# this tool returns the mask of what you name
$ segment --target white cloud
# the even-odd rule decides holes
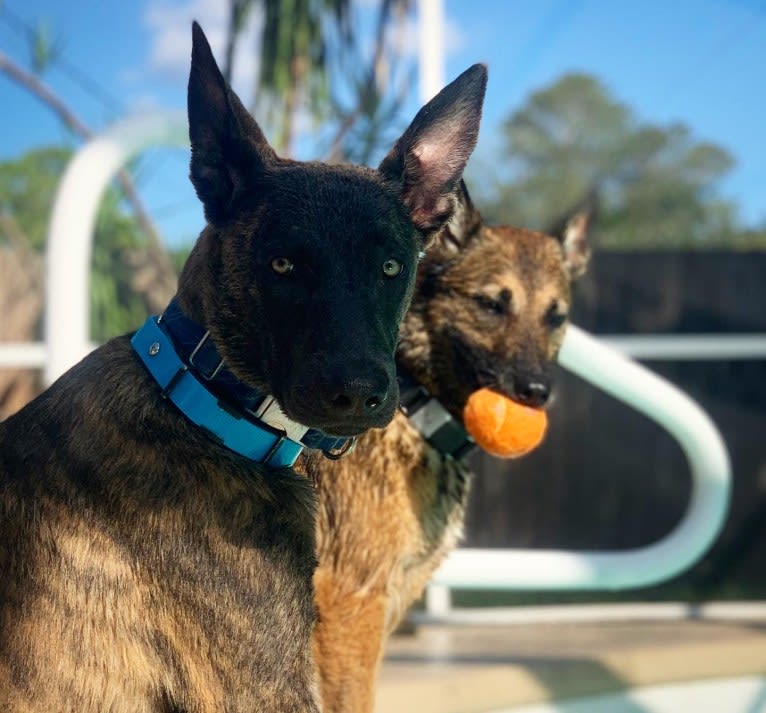
[[[223,63],[228,19],[228,4],[219,0],[190,0],[172,4],[166,0],[149,0],[143,17],[150,33],[151,41],[149,62],[150,69],[175,81],[184,81],[188,75],[191,50],[191,20],[197,20],[204,30],[219,65]],[[262,16],[256,7],[250,14],[246,28],[239,38],[234,60],[234,74],[231,84],[246,104],[252,95],[258,68],[257,45]]]

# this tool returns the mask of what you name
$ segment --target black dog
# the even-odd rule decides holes
[[[399,324],[411,295],[419,250],[451,215],[456,186],[476,140],[486,77],[484,67],[473,66],[425,107],[376,171],[358,167],[337,167],[279,159],[220,74],[203,33],[195,23],[189,94],[191,177],[209,220],[180,277],[178,294],[161,319],[151,318],[134,337],[119,337],[95,351],[28,406],[0,426],[0,711],[97,712],[317,711],[310,637],[315,613],[310,579],[315,565],[313,495],[307,481],[289,469],[303,444],[335,453],[344,449],[343,438],[388,423],[399,401],[393,358]]]

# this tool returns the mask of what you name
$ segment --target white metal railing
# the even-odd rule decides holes
[[[690,504],[681,522],[663,539],[647,547],[619,553],[555,550],[488,550],[460,549],[454,552],[436,574],[428,598],[430,611],[437,613],[449,609],[449,587],[520,589],[614,589],[643,586],[673,576],[697,561],[720,531],[727,508],[730,488],[730,466],[723,440],[705,413],[679,389],[573,325],[568,331],[560,356],[563,366],[658,422],[678,440],[690,464],[693,485]],[[140,151],[154,144],[187,145],[185,117],[175,114],[159,114],[120,122],[84,147],[70,163],[57,194],[49,231],[45,366],[46,381],[53,380],[92,348],[88,334],[90,250],[96,213],[104,190],[119,167]],[[756,336],[749,357],[766,354],[766,337]],[[27,364],[41,365],[40,345],[30,345]],[[622,338],[622,345],[636,349],[642,343]],[[10,351],[0,351],[0,361],[7,365]]]
[[[453,552],[436,574],[427,592],[427,609],[430,614],[446,614],[450,607],[449,587],[523,589],[608,589],[641,586],[672,576],[693,564],[704,552],[720,531],[728,504],[731,474],[727,452],[720,435],[704,412],[678,389],[576,327],[570,327],[560,354],[560,362],[565,367],[660,423],[678,440],[689,462],[692,473],[692,496],[685,515],[671,533],[655,544],[631,552],[609,553],[550,550],[484,550],[462,549]],[[762,335],[745,337],[746,344],[704,336],[694,345],[688,338],[620,338],[622,347],[631,349],[638,357],[649,358],[647,347],[660,358],[717,358],[714,352],[739,355],[741,346],[749,347],[752,358],[766,354],[766,338]],[[433,83],[444,63],[442,39],[444,31],[443,0],[419,0],[422,97],[432,96],[440,88]]]
[[[30,343],[0,342],[0,368],[18,368],[41,369],[45,367],[47,356],[47,351],[44,343]]]
[[[625,335],[598,335],[598,341],[633,359],[646,360],[697,361],[716,361],[761,360],[766,359],[766,335],[741,333],[722,333],[718,334],[689,334],[679,335],[657,334]],[[42,369],[47,365],[48,353],[45,342],[29,343],[0,342],[0,368],[25,368]],[[95,343],[86,343],[83,354],[95,347]]]
[[[766,359],[766,334],[726,333],[724,334],[687,334],[679,335],[657,334],[627,335],[599,335],[599,341],[634,359],[667,360],[678,361],[735,360]]]
[[[129,119],[119,122],[84,146],[70,162],[59,185],[50,222],[47,247],[47,283],[45,317],[45,339],[48,353],[45,368],[45,381],[49,384],[92,349],[89,335],[90,309],[89,297],[92,238],[99,206],[104,192],[119,169],[133,156],[154,144],[188,147],[188,133],[185,115],[180,112],[163,112]]]

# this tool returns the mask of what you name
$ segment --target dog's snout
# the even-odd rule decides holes
[[[546,404],[550,396],[550,386],[546,383],[541,381],[523,380],[519,383],[517,382],[514,389],[516,398],[519,402],[531,407],[540,408]]]
[[[398,387],[392,362],[390,368],[384,360],[375,361],[359,360],[351,362],[313,364],[309,363],[297,385],[284,393],[285,410],[294,420],[333,435],[342,436],[356,435],[369,428],[383,427],[391,420],[398,401]]]

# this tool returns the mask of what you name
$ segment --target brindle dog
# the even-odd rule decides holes
[[[0,709],[5,713],[128,713],[318,712],[311,639],[315,610],[311,579],[315,565],[314,502],[309,482],[289,468],[269,468],[286,443],[278,430],[256,419],[258,402],[281,406],[290,438],[310,427],[323,435],[348,436],[389,422],[398,402],[394,354],[399,325],[412,291],[419,250],[453,213],[460,176],[476,141],[487,71],[477,64],[424,107],[377,170],[279,159],[218,70],[202,31],[195,23],[188,103],[192,147],[191,176],[208,221],[182,273],[177,296],[160,322],[153,318],[135,335],[154,334],[146,349],[132,346],[130,336],[120,337],[97,349],[19,413],[0,425]],[[209,402],[227,428],[246,427],[274,440],[268,454],[254,459],[229,448],[226,434],[191,421],[191,410]],[[168,380],[153,369],[175,349],[183,364]],[[178,409],[180,383],[210,397]],[[196,329],[204,334],[192,352],[180,332]],[[199,362],[212,351],[221,357],[212,370]]]
[[[373,709],[375,681],[386,638],[422,592],[430,576],[461,536],[470,475],[460,457],[467,439],[460,423],[445,424],[427,440],[417,426],[419,404],[428,403],[424,390],[459,422],[468,394],[486,385],[517,400],[541,408],[550,397],[550,369],[563,338],[570,306],[570,282],[584,271],[588,257],[585,212],[570,220],[560,239],[529,230],[484,224],[463,186],[460,208],[421,265],[413,303],[403,325],[396,361],[409,386],[401,393],[412,418],[400,411],[387,429],[370,432],[359,439],[355,452],[337,464],[309,457],[305,465],[319,487],[318,547],[319,563],[314,579],[320,619],[314,633],[314,648],[319,670],[323,708],[326,713],[367,713]]]

